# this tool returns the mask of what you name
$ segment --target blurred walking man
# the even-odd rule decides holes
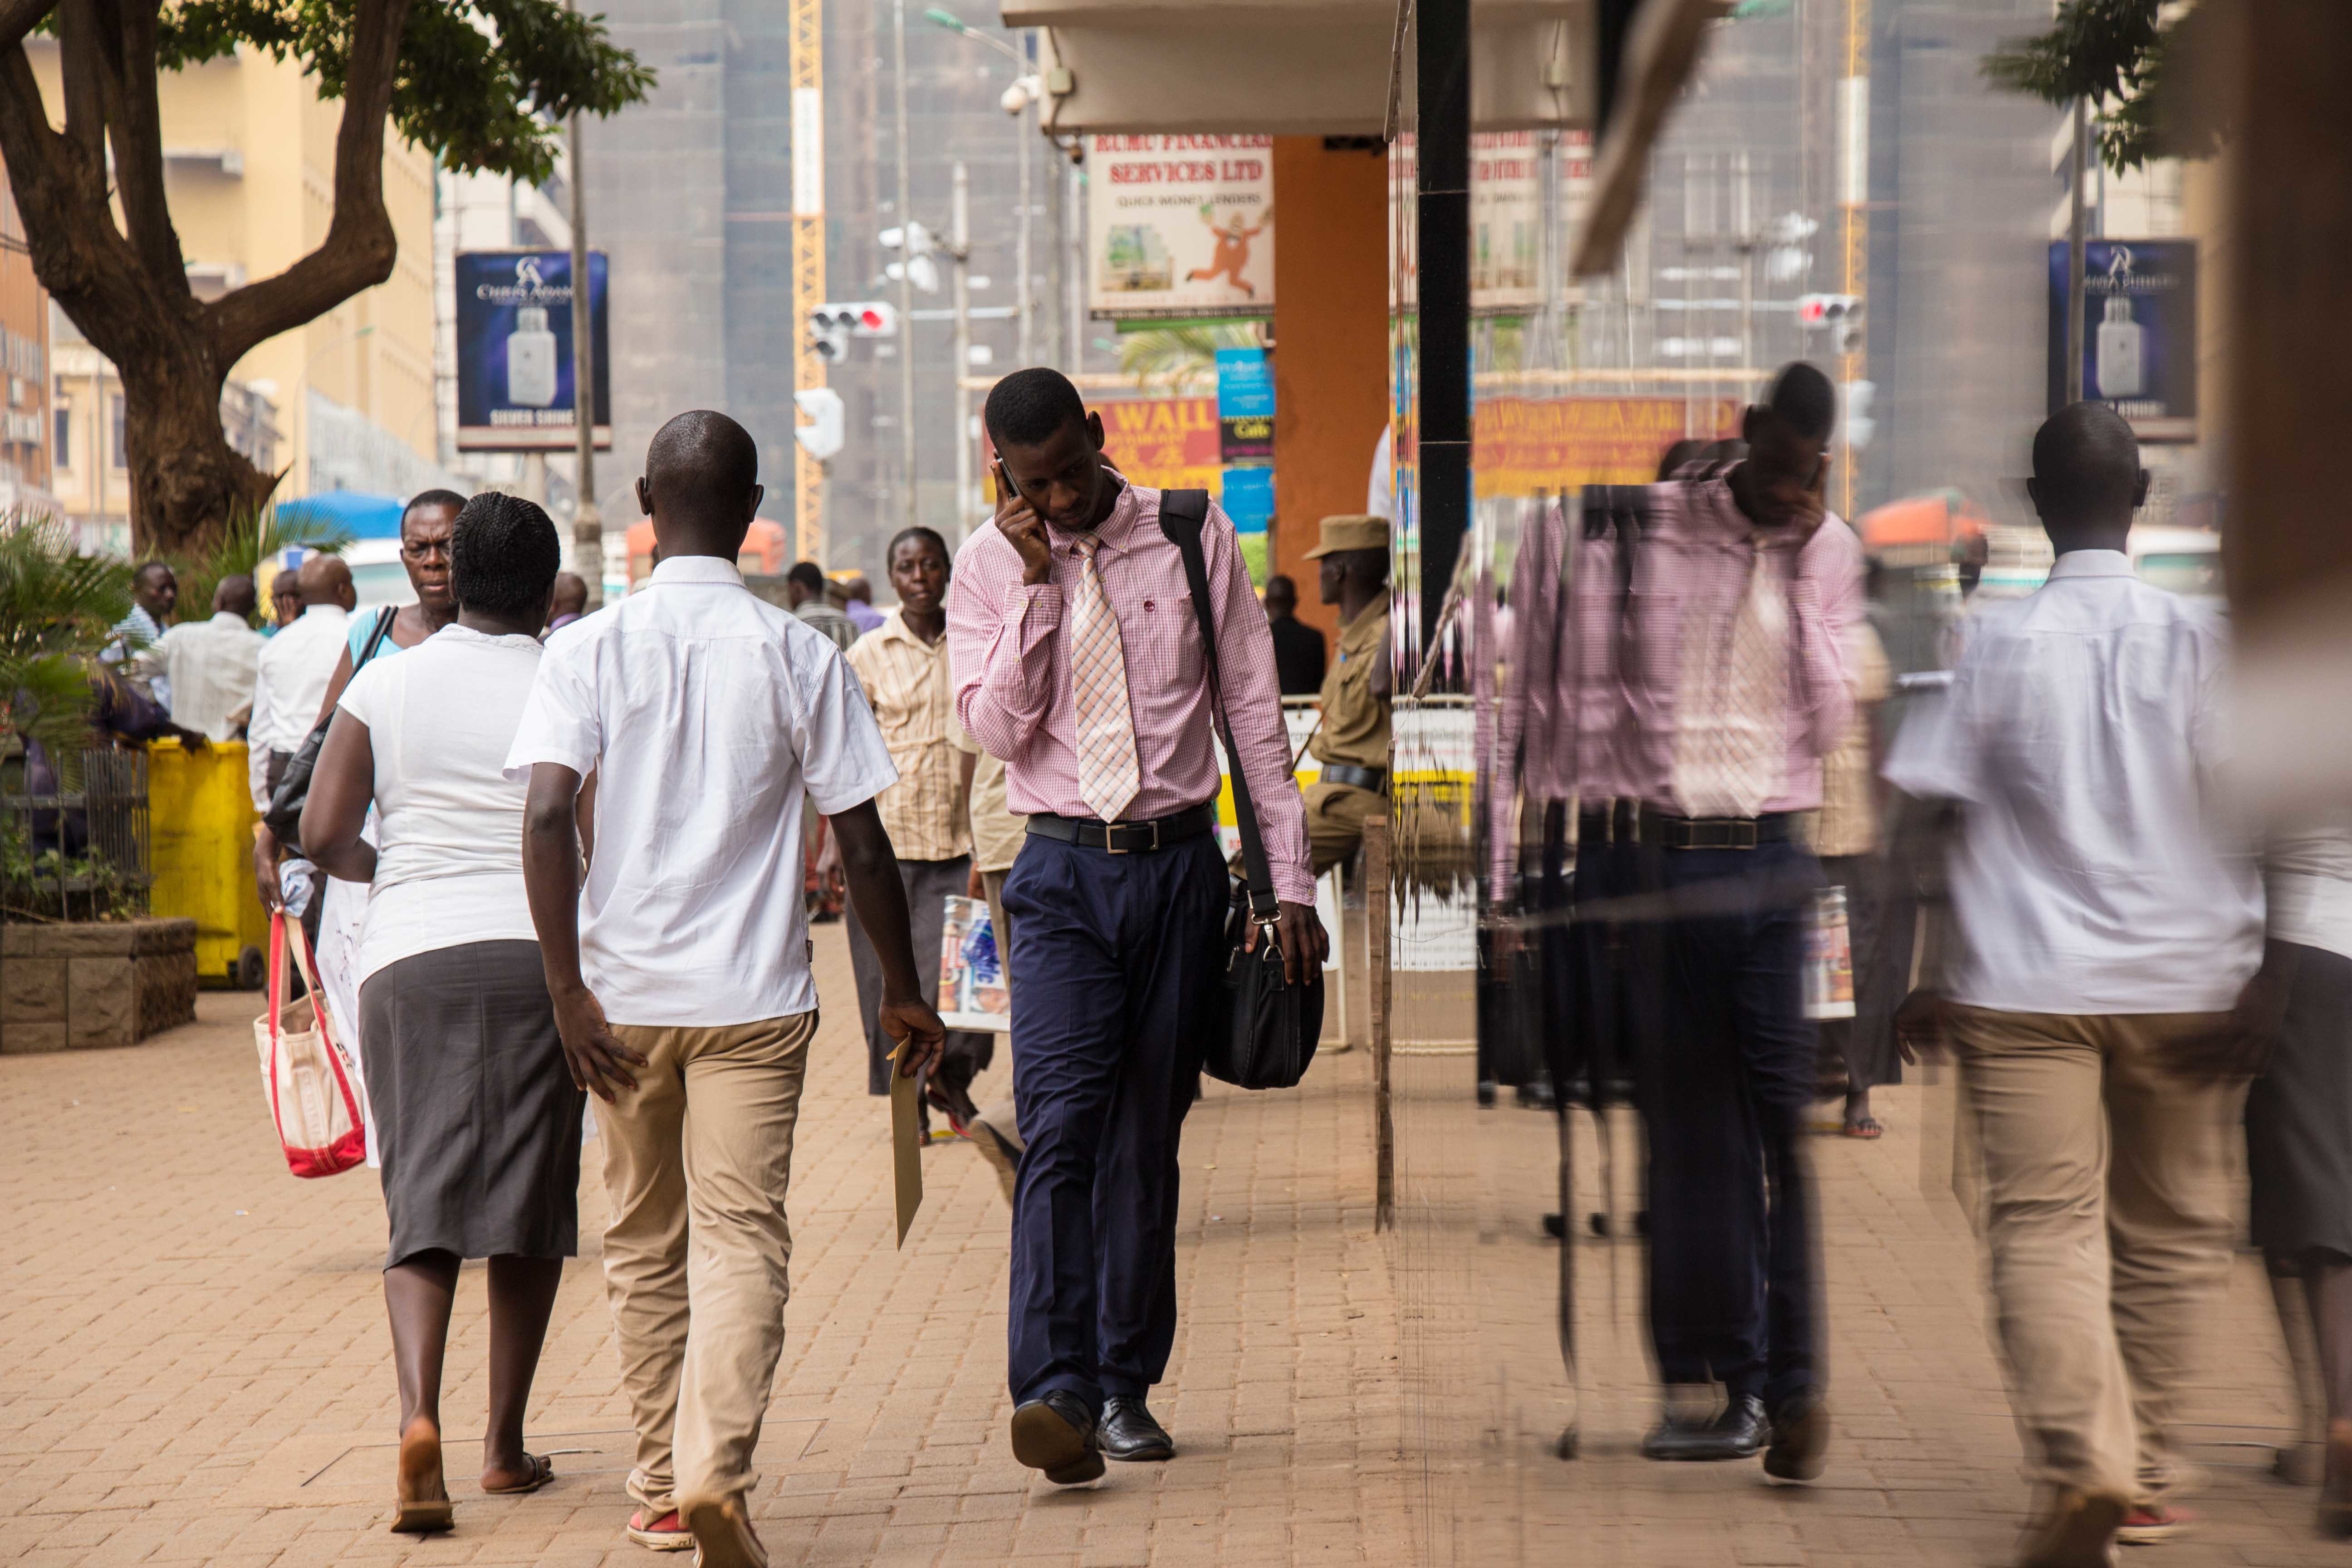
[[[1656,986],[1663,1016],[1643,1058],[1649,1138],[1650,1319],[1668,1410],[1643,1447],[1653,1459],[1733,1459],[1767,1450],[1763,1468],[1779,1480],[1809,1480],[1820,1472],[1830,1424],[1821,1399],[1819,1247],[1801,1134],[1814,1092],[1817,1031],[1801,1009],[1801,975],[1810,896],[1822,881],[1819,865],[1799,838],[1800,816],[1822,805],[1822,759],[1843,737],[1853,714],[1849,627],[1861,613],[1861,551],[1853,533],[1822,506],[1835,394],[1816,368],[1790,364],[1744,422],[1748,456],[1718,475],[1655,486],[1631,575],[1622,685],[1631,702],[1629,739],[1620,763],[1640,845],[1652,847],[1670,916]],[[1696,1391],[1718,1383],[1727,1397],[1721,1410],[1702,1415]]]
[[[1954,1044],[1984,1158],[1991,1278],[2014,1410],[2030,1466],[2046,1493],[2021,1556],[2028,1568],[2096,1568],[2116,1538],[2158,1541],[2181,1528],[2166,1495],[2179,1479],[2170,1436],[2203,1314],[2224,1282],[2232,1232],[2230,1141],[2243,1091],[2242,1048],[2275,1024],[2257,1024],[2263,922],[2256,858],[2214,830],[2226,646],[2219,616],[2136,578],[2125,540],[2147,483],[2129,426],[2108,406],[2079,402],[2048,419],[2034,438],[2030,489],[2057,556],[2047,584],[2028,598],[1978,608],[1946,703],[1906,726],[1886,775],[1913,797],[1958,803],[1960,825],[1948,871],[1959,957],[1906,1002],[1897,1024],[1907,1040]]]
[[[726,416],[698,410],[674,418],[654,437],[637,491],[663,554],[646,587],[550,637],[506,770],[530,781],[523,843],[525,879],[565,1055],[599,1118],[611,1209],[604,1267],[638,1442],[627,1492],[640,1506],[627,1534],[656,1550],[695,1547],[703,1568],[766,1568],[747,1509],[751,1464],[782,1342],[790,1242],[784,1204],[808,1047],[818,1021],[800,877],[804,794],[836,830],[856,905],[883,971],[882,1023],[908,1047],[898,1066],[911,1076],[936,1058],[943,1031],[920,992],[900,879],[873,799],[897,777],[854,674],[826,637],[748,591],[735,563],[761,496],[752,438]],[[593,828],[583,886],[579,795],[593,775]]]
[[[1219,784],[1204,647],[1178,549],[1160,531],[1161,492],[1128,484],[1102,464],[1103,425],[1059,373],[1034,367],[1008,375],[991,391],[984,414],[1007,480],[995,518],[965,543],[950,589],[947,619],[959,712],[967,732],[1007,764],[1009,808],[1028,815],[1027,839],[1003,889],[1011,926],[1012,1058],[1023,1154],[1014,1195],[1008,1356],[1014,1457],[1060,1485],[1098,1478],[1104,1459],[1166,1460],[1175,1447],[1145,1402],[1165,1370],[1177,1324],[1174,1250],[1179,1135],[1201,1069],[1203,1011],[1216,994],[1229,885],[1213,831]],[[1281,914],[1276,936],[1293,975],[1322,963],[1326,940],[1315,913],[1306,833],[1279,708],[1272,643],[1229,520],[1212,507],[1202,532],[1228,722],[1258,806]]]

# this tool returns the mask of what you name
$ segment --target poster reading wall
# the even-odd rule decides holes
[[[1090,309],[1097,317],[1133,319],[1271,315],[1274,297],[1272,138],[1261,135],[1097,135],[1090,137],[1087,165]]]
[[[1105,426],[1104,458],[1129,481],[1151,489],[1202,489],[1217,493],[1222,477],[1221,428],[1217,400],[1213,395],[1091,399],[1088,406],[1100,414]]]
[[[1519,497],[1573,490],[1586,484],[1634,484],[1653,482],[1665,448],[1685,437],[1722,438],[1738,434],[1742,405],[1734,398],[1496,395],[1479,397],[1474,414],[1474,490],[1476,498]]]

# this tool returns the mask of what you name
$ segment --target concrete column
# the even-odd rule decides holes
[[[1388,417],[1387,335],[1388,231],[1386,156],[1360,142],[1327,142],[1319,136],[1283,136],[1274,139],[1276,460],[1275,571],[1293,577],[1299,586],[1299,618],[1337,637],[1337,609],[1318,604],[1314,563],[1301,557],[1315,543],[1321,517],[1363,510],[1373,449]]]

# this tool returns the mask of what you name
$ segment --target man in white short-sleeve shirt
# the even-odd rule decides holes
[[[662,552],[646,588],[551,636],[506,771],[530,783],[524,828],[524,873],[563,1045],[576,1080],[595,1094],[612,1216],[604,1240],[606,1275],[637,1432],[630,1537],[657,1549],[694,1543],[709,1568],[765,1563],[745,1505],[751,1459],[782,1344],[789,1243],[784,1207],[793,1129],[817,1005],[805,920],[801,837],[803,796],[833,824],[858,914],[885,969],[882,1016],[910,1076],[937,1058],[944,1031],[921,997],[901,881],[873,798],[898,777],[856,679],[827,637],[747,591],[734,563],[761,496],[752,438],[726,416],[699,410],[675,417],[654,437],[637,491]],[[586,843],[579,833],[583,779],[592,781]]]
[[[2043,1497],[2023,1560],[2033,1566],[2105,1563],[2110,1540],[2151,1542],[2179,1532],[2186,1516],[2168,1500],[2183,1470],[2173,1436],[2210,1305],[2225,1286],[2234,1228],[2232,1173],[2245,1047],[2264,994],[2262,893],[2252,844],[2237,841],[2220,805],[2228,638],[2217,613],[2137,580],[2126,554],[2126,534],[2147,482],[2129,426],[2108,405],[2078,402],[2051,417],[2034,437],[2031,492],[2057,555],[2047,584],[2029,597],[1977,610],[1948,696],[1906,724],[1885,773],[1910,796],[1957,805],[1960,836],[1948,858],[1958,953],[1906,1001],[1896,1025],[1907,1040],[1952,1042],[1963,1064],[1963,1098],[1983,1155],[1992,1284],[2021,1440]]]

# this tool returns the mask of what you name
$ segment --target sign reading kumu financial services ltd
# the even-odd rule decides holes
[[[1101,318],[1166,318],[1271,315],[1274,297],[1272,138],[1262,135],[1096,135],[1089,138],[1087,163],[1090,309]]]

